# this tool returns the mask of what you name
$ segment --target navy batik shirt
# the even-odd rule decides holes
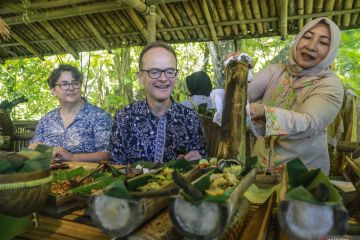
[[[89,103],[85,102],[80,111],[70,125],[66,128],[64,128],[60,112],[60,107],[58,107],[41,118],[36,128],[36,133],[31,142],[40,142],[46,145],[63,147],[72,153],[108,152],[109,138],[111,132],[112,120],[110,116],[102,109]]]
[[[170,108],[165,114],[160,117],[155,116],[150,110],[145,99],[132,104],[119,111],[116,115],[110,139],[110,157],[112,162],[116,164],[126,164],[129,162],[133,162],[142,160],[156,162],[166,162],[177,158],[181,150],[184,150],[186,153],[192,150],[198,150],[203,157],[207,157],[206,142],[199,116],[195,111],[177,103],[173,102]]]

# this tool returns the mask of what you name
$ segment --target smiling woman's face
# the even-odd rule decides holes
[[[321,62],[327,55],[329,51],[331,40],[331,36],[328,24],[318,23],[301,37],[298,41],[296,48],[296,61],[299,66],[303,68],[311,68],[315,66]]]

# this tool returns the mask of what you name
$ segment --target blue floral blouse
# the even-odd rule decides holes
[[[110,116],[102,109],[85,101],[85,103],[72,123],[65,129],[60,114],[60,106],[50,112],[40,119],[39,123],[36,128],[36,133],[31,142],[41,142],[46,145],[53,146],[60,146],[73,153],[87,153],[108,151],[109,140],[109,136],[111,132],[112,120]]]
[[[198,150],[203,157],[207,157],[206,143],[199,115],[195,111],[177,103],[173,102],[171,107],[163,116],[159,117],[153,115],[148,106],[146,100],[141,100],[130,105],[119,111],[116,115],[110,139],[110,157],[112,162],[118,164],[127,164],[127,162],[133,162],[142,160],[146,161],[161,162],[166,162],[177,158],[180,153],[186,153],[192,150]]]

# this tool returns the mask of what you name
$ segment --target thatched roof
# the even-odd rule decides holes
[[[145,45],[148,40],[160,39],[173,43],[203,41],[212,41],[216,43],[220,40],[248,38],[267,36],[281,36],[286,38],[288,34],[296,34],[306,22],[316,17],[325,16],[331,17],[342,29],[359,28],[360,24],[360,0],[230,0],[101,0],[2,0],[0,4],[0,16],[10,28],[12,34],[9,39],[0,39],[0,61],[17,58],[51,55],[68,53],[77,58],[78,52],[103,49],[110,51],[114,48],[139,45]]]

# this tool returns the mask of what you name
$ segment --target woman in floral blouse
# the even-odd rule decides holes
[[[82,75],[76,67],[69,65],[61,65],[53,71],[48,79],[48,83],[54,96],[58,99],[60,104],[58,107],[41,118],[36,128],[36,134],[28,148],[34,148],[38,144],[43,144],[55,147],[53,153],[53,159],[58,160],[79,161],[96,162],[102,160],[108,160],[109,156],[108,146],[112,123],[111,117],[102,109],[87,102],[81,95]]]
[[[296,38],[289,55],[290,64],[272,64],[256,74],[248,87],[248,98],[250,102],[250,109],[253,131],[258,138],[254,148],[254,155],[258,155],[263,168],[274,174],[281,172],[286,162],[299,157],[308,168],[321,168],[325,174],[329,174],[330,165],[327,147],[327,138],[326,129],[336,116],[341,106],[343,97],[343,88],[337,76],[329,67],[335,58],[338,50],[341,35],[338,26],[328,18],[322,17],[311,21],[305,25]]]

